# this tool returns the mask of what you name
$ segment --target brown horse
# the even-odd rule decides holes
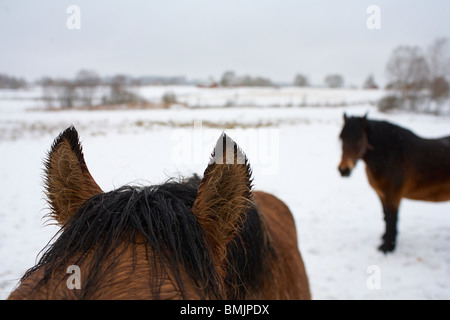
[[[19,285],[10,295],[9,299],[311,299],[308,280],[299,250],[294,220],[287,206],[273,195],[253,191],[250,165],[240,148],[225,134],[220,137],[202,179],[195,175],[189,179],[147,187],[126,186],[107,193],[103,192],[91,175],[85,162],[77,132],[74,127],[69,127],[54,141],[45,164],[45,182],[50,214],[62,226],[58,236],[42,255],[39,262],[25,273]]]
[[[359,159],[363,159],[366,164],[366,171],[369,183],[378,195],[382,203],[386,228],[382,243],[379,249],[385,253],[395,250],[397,230],[398,210],[402,198],[436,202],[450,200],[450,136],[437,139],[426,139],[419,137],[409,130],[400,127],[385,121],[368,120],[367,115],[363,117],[348,117],[344,113],[344,126],[340,135],[342,142],[342,158],[338,168],[342,176],[349,176]]]

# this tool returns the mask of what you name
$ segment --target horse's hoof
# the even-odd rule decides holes
[[[395,242],[385,242],[377,248],[385,254],[389,253],[394,251],[395,247]]]

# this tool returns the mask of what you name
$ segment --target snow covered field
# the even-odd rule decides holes
[[[253,168],[255,188],[273,193],[287,203],[295,217],[301,250],[308,273],[314,299],[450,299],[450,203],[434,203],[403,201],[400,210],[398,244],[395,252],[386,256],[376,250],[384,227],[379,200],[367,182],[363,163],[359,163],[349,179],[340,178],[337,168],[340,157],[340,143],[338,139],[344,111],[359,116],[370,110],[369,118],[388,120],[409,128],[421,136],[434,137],[450,134],[450,118],[407,114],[379,114],[371,103],[382,95],[380,91],[305,89],[202,89],[191,87],[146,87],[138,93],[150,100],[158,100],[167,89],[175,92],[179,102],[195,108],[174,107],[170,109],[98,111],[28,111],[40,104],[38,89],[22,92],[0,91],[0,298],[6,298],[24,272],[35,263],[37,255],[58,229],[42,217],[47,213],[42,191],[43,159],[57,134],[73,123],[81,136],[86,161],[92,174],[104,191],[108,191],[126,184],[158,184],[171,177],[186,176],[204,171],[215,142],[224,129],[247,154]],[[319,105],[336,105],[332,107],[316,107]],[[379,281],[372,282],[378,275]]]

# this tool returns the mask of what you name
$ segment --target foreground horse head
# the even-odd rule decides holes
[[[59,235],[44,253],[37,265],[27,271],[17,289],[10,294],[10,299],[242,299],[310,299],[307,276],[298,248],[294,221],[287,207],[274,196],[252,190],[251,169],[246,157],[234,141],[224,134],[219,139],[202,179],[197,176],[181,181],[172,181],[161,185],[145,187],[125,186],[110,192],[103,192],[88,170],[76,130],[71,126],[54,141],[45,164],[45,182],[50,214],[61,227]]]
[[[363,117],[348,117],[344,112],[344,126],[339,136],[342,142],[342,157],[338,169],[343,177],[348,177],[356,165],[357,161],[362,158],[365,153],[370,146],[368,142],[367,133],[367,114]]]

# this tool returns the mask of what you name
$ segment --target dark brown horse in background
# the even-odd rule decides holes
[[[20,284],[10,295],[9,299],[310,299],[308,280],[299,250],[294,220],[287,206],[273,195],[261,192],[253,192],[251,184],[251,170],[246,157],[233,141],[224,134],[219,139],[202,179],[196,176],[183,181],[171,181],[161,185],[146,187],[126,186],[105,194],[92,177],[86,165],[76,129],[70,127],[55,140],[45,165],[46,191],[52,216],[62,227],[59,235],[44,253],[37,265],[27,271]]]
[[[340,135],[342,142],[342,158],[338,168],[342,176],[349,176],[359,159],[363,159],[366,164],[366,171],[369,182],[380,198],[383,208],[386,227],[382,243],[379,249],[385,253],[395,250],[397,230],[398,210],[402,198],[436,202],[450,200],[450,136],[437,139],[425,139],[418,136],[409,130],[400,127],[385,121],[368,120],[367,115],[363,117],[348,117],[344,114],[344,126]]]

